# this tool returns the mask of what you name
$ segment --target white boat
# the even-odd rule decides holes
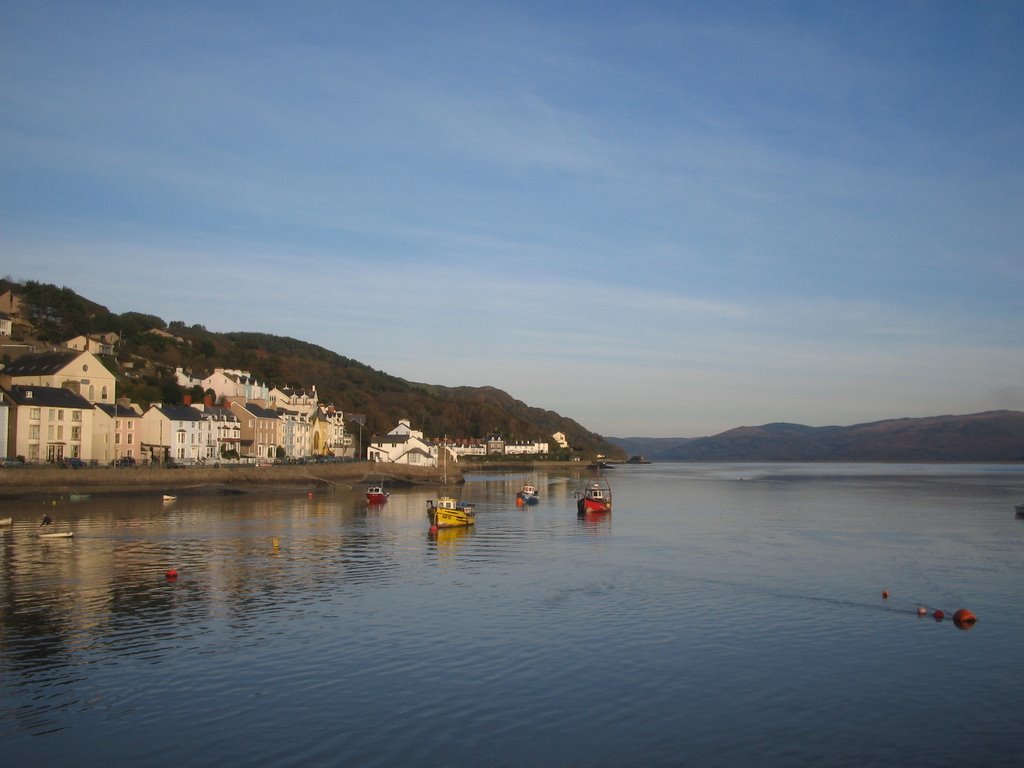
[[[69,531],[61,532],[42,533],[36,534],[40,539],[48,539],[73,538],[73,532]]]
[[[11,526],[13,521],[13,517],[5,517],[0,519],[0,527],[7,526]]]
[[[162,498],[164,502],[170,502],[176,500],[177,496],[168,494],[163,494]]]

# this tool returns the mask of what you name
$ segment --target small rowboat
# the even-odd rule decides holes
[[[72,538],[74,533],[70,531],[66,531],[62,532],[43,533],[37,534],[38,538],[43,539],[51,539]]]
[[[162,498],[164,502],[170,502],[176,500],[177,496],[168,494],[163,494]]]
[[[11,526],[13,521],[13,517],[5,517],[0,519],[0,527]]]
[[[1019,504],[1015,505],[1015,512],[1018,517],[1024,517],[1024,503]]]

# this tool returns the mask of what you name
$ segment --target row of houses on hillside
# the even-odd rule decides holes
[[[354,458],[352,437],[346,433],[343,413],[329,405],[319,404],[314,393],[270,389],[240,371],[210,381],[212,393],[201,403],[180,405],[152,404],[147,410],[116,395],[116,378],[92,352],[68,350],[24,355],[0,370],[0,443],[6,456],[20,456],[29,462],[61,462],[71,458],[93,463],[146,462],[204,463],[225,458],[253,461],[331,456]],[[247,393],[262,395],[262,399],[247,399]]]

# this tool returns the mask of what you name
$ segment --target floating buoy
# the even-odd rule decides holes
[[[889,597],[889,593],[887,590],[883,590],[882,593],[882,598],[884,599],[888,599]]]
[[[524,505],[524,501],[522,497],[517,495],[516,500],[516,505],[518,506],[522,506]]]
[[[168,580],[175,580],[178,576],[178,571],[172,568],[166,571],[165,575]]]
[[[308,492],[307,497],[309,498],[313,498],[313,494],[312,492]]]
[[[969,629],[974,626],[977,620],[975,615],[970,611],[966,609],[958,609],[953,616],[953,621],[956,626],[961,629]]]
[[[934,621],[940,622],[944,619],[945,615],[942,610],[936,610],[933,614]]]
[[[432,525],[429,530],[430,533],[436,533],[438,532],[438,528],[436,525]]]
[[[279,541],[278,537],[274,537],[272,540],[272,546],[274,550],[278,550],[279,548]]]

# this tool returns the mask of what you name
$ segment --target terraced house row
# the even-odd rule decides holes
[[[30,463],[78,461],[101,464],[143,462],[194,464],[221,460],[266,461],[279,458],[354,457],[353,440],[345,429],[343,412],[318,402],[316,391],[271,388],[254,380],[247,372],[217,369],[211,376],[198,382],[178,371],[179,383],[189,387],[197,383],[207,392],[214,392],[201,403],[179,405],[153,404],[145,411],[138,405],[116,396],[116,377],[86,348],[23,355],[0,370],[0,440],[6,456],[23,458]]]

